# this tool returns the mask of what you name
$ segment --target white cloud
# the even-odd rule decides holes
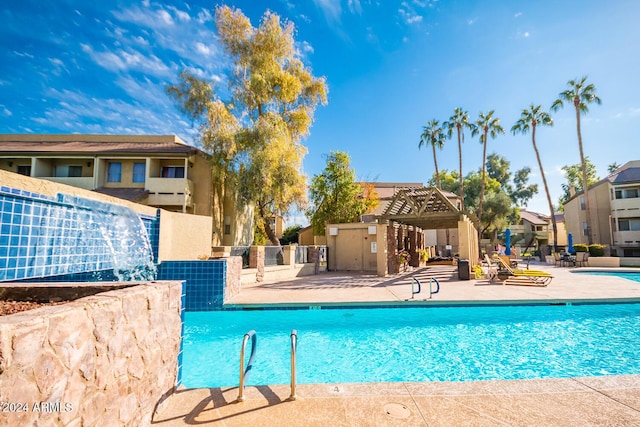
[[[0,105],[1,110],[3,115],[8,116],[12,116],[13,114],[12,112],[3,105]]]
[[[197,21],[201,24],[205,24],[204,23],[213,21],[213,16],[209,10],[207,9],[203,9],[198,13],[197,17]]]
[[[524,32],[523,35],[526,39],[527,38],[530,36],[530,33],[528,32]]]
[[[176,7],[170,6],[169,9],[173,11],[178,20],[184,22],[189,22],[191,19],[190,15],[186,12],[178,9]]]
[[[169,74],[170,69],[159,58],[152,54],[146,56],[135,50],[127,51],[120,49],[114,52],[109,51],[99,52],[94,51],[92,47],[86,44],[81,44],[82,50],[88,54],[96,63],[102,67],[111,71],[132,71],[130,70],[145,72],[157,76],[165,76]]]
[[[212,53],[211,49],[208,46],[201,42],[196,42],[196,51],[201,54],[207,56],[211,55]]]
[[[470,18],[472,19],[468,19],[467,22],[468,25],[473,25],[477,20],[477,18]]]
[[[313,0],[314,4],[322,11],[327,21],[331,23],[339,23],[341,18],[342,10],[340,0]]]
[[[348,0],[348,7],[351,13],[355,13],[360,15],[362,12],[362,7],[360,3],[360,0]]]
[[[633,117],[638,116],[640,116],[640,108],[636,108],[633,107],[629,108],[629,115]]]
[[[34,58],[34,55],[30,54],[25,52],[13,51],[15,55],[22,57],[24,57],[32,59]]]
[[[518,12],[513,16],[516,18],[518,18],[522,16],[523,14],[522,12]]]
[[[401,7],[398,10],[399,15],[405,23],[409,25],[418,23],[422,21],[423,17],[417,13],[413,7],[405,1],[401,3]]]
[[[306,54],[309,53],[314,53],[314,49],[312,45],[308,42],[307,41],[303,41],[299,43],[297,43],[299,51]]]

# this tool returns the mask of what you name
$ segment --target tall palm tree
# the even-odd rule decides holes
[[[448,120],[443,123],[443,128],[447,129],[447,134],[450,139],[454,129],[456,129],[457,135],[459,154],[459,175],[460,173],[459,181],[461,204],[461,210],[464,210],[464,190],[462,164],[462,152],[461,143],[464,142],[464,128],[471,129],[472,125],[469,121],[468,112],[463,110],[462,108],[455,108],[454,113]]]
[[[577,131],[582,173],[583,189],[585,204],[586,221],[587,227],[586,232],[588,245],[592,244],[592,233],[589,201],[588,194],[588,187],[587,170],[582,141],[581,130],[580,113],[586,114],[588,110],[587,104],[595,103],[601,105],[601,99],[595,93],[596,89],[594,84],[586,84],[587,76],[583,76],[580,80],[571,80],[567,83],[569,88],[559,94],[559,98],[555,100],[551,107],[551,111],[556,111],[564,106],[565,101],[574,105],[576,116]]]
[[[480,141],[483,145],[482,171],[480,197],[478,209],[478,218],[480,222],[482,217],[485,185],[486,164],[487,138],[490,136],[493,140],[500,134],[504,134],[505,131],[500,124],[500,119],[493,116],[495,111],[491,110],[486,114],[480,112],[479,116],[471,130],[472,137],[480,133]],[[478,231],[478,245],[479,243],[480,255],[482,252],[481,244],[482,232],[482,227],[480,227]]]
[[[530,109],[523,109],[520,118],[510,130],[514,135],[518,133],[526,134],[531,130],[533,148],[535,152],[548,201],[554,238],[554,252],[557,251],[557,226],[552,202],[548,186],[541,161],[535,138],[536,130],[536,126],[553,126],[553,120],[547,112],[543,111],[541,105],[536,106],[531,104]]]
[[[439,173],[436,152],[436,148],[442,149],[443,147],[446,136],[443,130],[439,125],[439,121],[435,119],[427,122],[426,126],[423,127],[423,132],[420,139],[419,146],[419,150],[423,146],[431,145],[433,150],[433,156],[435,168],[436,180],[437,189],[441,189],[441,186]]]

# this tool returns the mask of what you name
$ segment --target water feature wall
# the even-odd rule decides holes
[[[80,197],[61,194],[54,197],[8,187],[0,186],[0,281],[45,280],[87,280],[91,281],[106,280],[153,280],[155,271],[154,258],[157,254],[159,229],[157,216],[139,215],[127,207]]]

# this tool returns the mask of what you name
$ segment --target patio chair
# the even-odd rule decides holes
[[[576,260],[575,262],[576,266],[586,266],[588,261],[588,252],[577,252],[576,255]]]
[[[562,259],[560,253],[556,252],[553,253],[554,261],[554,266],[558,266],[558,265],[562,266]]]
[[[492,281],[498,277],[498,266],[497,262],[493,262],[489,257],[489,256],[485,254],[484,258],[487,265],[487,278],[491,281]]]
[[[547,272],[540,270],[530,270],[512,269],[510,265],[506,263],[499,257],[493,258],[498,261],[499,269],[497,276],[506,285],[516,285],[539,286],[546,286],[550,283],[554,276]]]

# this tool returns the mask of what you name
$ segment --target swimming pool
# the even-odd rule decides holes
[[[576,274],[587,275],[610,276],[619,277],[638,282],[640,282],[640,271],[636,272],[626,271],[573,271],[572,273]]]
[[[252,329],[256,330],[258,339],[255,363],[247,382],[248,385],[287,384],[290,379],[289,335],[292,328],[298,331],[297,383],[459,381],[640,374],[640,304],[613,304],[607,305],[381,308],[191,312],[185,312],[181,382],[187,387],[238,386],[239,355],[243,334]]]

